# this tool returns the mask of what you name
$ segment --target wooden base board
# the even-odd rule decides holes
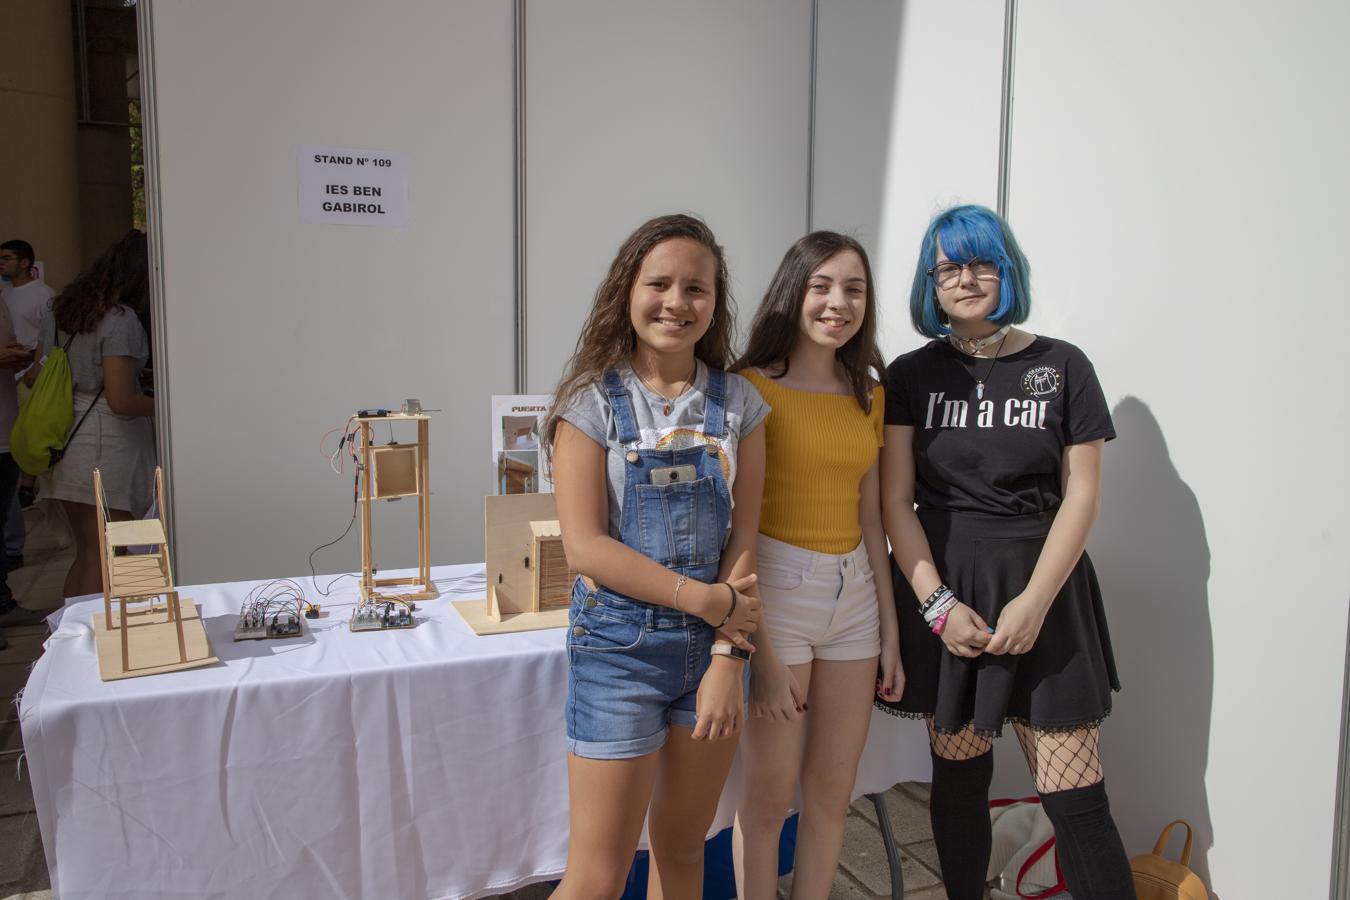
[[[377,586],[374,590],[368,590],[363,586],[359,586],[359,593],[362,599],[387,600],[424,601],[439,598],[439,591],[432,585],[428,590],[406,591],[401,591],[393,588]]]
[[[212,653],[198,610],[192,600],[180,599],[182,622],[188,661],[180,663],[176,627],[168,618],[167,610],[160,604],[152,609],[144,607],[128,610],[128,649],[129,671],[122,671],[120,616],[114,603],[114,628],[106,628],[104,613],[98,613],[92,618],[101,680],[110,681],[188,669],[213,664],[219,661]]]
[[[485,599],[451,600],[452,605],[470,627],[479,635],[500,634],[565,627],[568,623],[568,609],[564,608],[534,613],[505,613],[500,620],[494,619],[487,614],[487,603]]]

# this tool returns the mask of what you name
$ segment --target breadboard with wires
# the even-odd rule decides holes
[[[415,609],[415,603],[399,599],[374,598],[361,601],[353,611],[348,627],[353,632],[381,631],[414,627],[416,623],[412,615]]]
[[[272,639],[297,637],[303,633],[303,610],[308,605],[298,584],[290,579],[281,579],[262,584],[250,591],[242,604],[238,622],[234,631],[234,641]]]

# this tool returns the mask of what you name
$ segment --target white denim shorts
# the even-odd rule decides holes
[[[880,621],[873,571],[863,542],[847,554],[835,555],[808,550],[760,534],[758,538],[758,585],[763,607],[762,628],[767,629],[777,657],[786,665],[798,665],[815,659],[841,661],[858,660],[880,655]]]

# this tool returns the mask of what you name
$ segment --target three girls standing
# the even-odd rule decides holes
[[[653,896],[698,896],[703,845],[743,722],[747,725],[746,792],[738,817],[737,851],[743,897],[775,894],[778,833],[800,782],[801,809],[794,897],[828,896],[874,695],[889,708],[929,719],[934,762],[932,822],[949,897],[980,897],[989,855],[990,739],[1012,720],[1057,832],[1070,889],[1081,898],[1134,896],[1102,784],[1096,729],[1117,686],[1099,591],[1083,550],[1096,510],[1102,441],[1113,436],[1102,392],[1085,357],[1070,345],[1009,328],[1029,312],[1025,261],[1001,218],[969,206],[939,215],[926,236],[910,308],[917,329],[937,341],[895,361],[886,372],[890,394],[878,382],[875,295],[866,254],[854,240],[825,231],[806,236],[790,249],[765,296],[737,375],[727,375],[731,310],[722,252],[702,222],[678,215],[650,221],[626,241],[599,291],[548,426],[567,558],[581,574],[572,597],[567,715],[573,831],[561,896],[617,896],[649,807]],[[745,662],[752,649],[751,719],[743,720]],[[880,578],[890,540],[894,579]]]

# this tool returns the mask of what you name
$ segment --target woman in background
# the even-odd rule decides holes
[[[61,502],[75,538],[75,555],[63,586],[66,598],[102,591],[92,470],[100,468],[111,520],[124,520],[143,516],[153,503],[155,455],[154,399],[140,390],[141,371],[150,355],[149,337],[134,311],[148,304],[148,259],[145,233],[132,229],[104,253],[55,298],[51,307],[43,316],[36,356],[41,359],[47,347],[65,347],[73,379],[75,428],[62,457],[39,481],[41,499]],[[35,365],[26,378],[31,386],[41,368]]]

